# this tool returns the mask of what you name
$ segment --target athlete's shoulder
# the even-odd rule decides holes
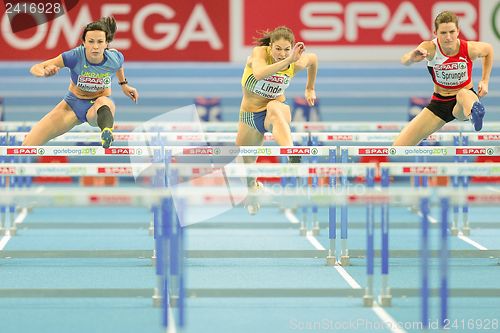
[[[64,65],[69,68],[74,68],[77,63],[83,61],[81,60],[85,58],[85,50],[82,44],[78,46],[65,52],[61,54],[63,59]]]
[[[106,56],[113,62],[120,66],[123,64],[124,60],[124,55],[119,50],[112,48],[110,49],[105,50]]]

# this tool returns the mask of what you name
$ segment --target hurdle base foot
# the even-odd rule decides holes
[[[392,305],[392,296],[390,295],[381,295],[379,298],[379,304],[383,307],[391,307]]]
[[[152,298],[154,308],[155,307],[161,307],[162,305],[162,297],[157,295],[153,295]]]
[[[470,228],[466,227],[468,228],[462,228],[462,230],[461,230],[463,235],[466,236],[470,236],[471,232]]]
[[[4,228],[0,228],[0,236],[5,236],[7,234],[7,230]]]
[[[302,236],[306,236],[307,234],[307,229],[305,228],[300,228],[299,231],[299,235]]]
[[[456,228],[451,228],[450,231],[451,235],[454,236],[458,236],[458,231],[460,231]]]
[[[320,233],[320,228],[318,227],[314,227],[312,230],[312,235],[314,236],[318,236]]]
[[[348,256],[341,256],[340,259],[340,265],[343,266],[350,266],[350,257]]]
[[[155,267],[156,267],[157,259],[157,258],[155,255],[151,257],[152,266]]]
[[[326,265],[329,266],[334,266],[338,265],[337,259],[336,256],[327,256],[326,259]]]
[[[169,299],[169,303],[170,307],[177,307],[178,303],[178,298],[179,300],[178,296],[171,296]]]
[[[373,306],[373,302],[374,302],[373,296],[368,295],[364,295],[366,296],[363,296],[363,306],[366,307],[371,307]]]
[[[10,235],[11,236],[15,236],[17,233],[17,228],[15,227],[13,227],[9,229]]]

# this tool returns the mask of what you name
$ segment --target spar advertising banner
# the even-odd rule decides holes
[[[127,61],[229,61],[229,0],[155,0],[151,1],[117,0],[96,1],[92,0],[4,0],[0,5],[1,10],[0,60],[43,60],[54,57],[60,53],[79,44],[82,30],[85,25],[104,16],[114,16],[117,21],[117,33],[111,46],[124,52]]]
[[[385,0],[218,0],[107,0],[102,2],[90,0],[4,0],[0,4],[1,22],[0,45],[2,49],[0,60],[44,60],[79,44],[82,27],[89,22],[103,16],[113,15],[118,21],[118,31],[112,46],[123,51],[128,61],[218,61],[244,62],[251,51],[253,38],[258,36],[257,31],[271,29],[279,25],[286,25],[294,30],[297,40],[305,42],[307,49],[318,54],[322,62],[333,61],[398,61],[401,55],[425,40],[433,39],[433,21],[436,14],[444,10],[455,11],[460,17],[461,37],[470,40],[481,40],[489,42],[495,47],[496,55],[500,54],[500,0],[429,0],[407,1]],[[65,10],[62,14],[54,14],[55,4],[61,4]],[[6,7],[10,4],[23,3],[28,5],[16,7]]]
[[[436,1],[432,0],[407,1],[379,0],[364,1],[342,0],[331,1],[323,0],[307,0],[281,1],[253,0],[240,3],[245,19],[239,35],[232,39],[233,43],[241,43],[242,47],[233,48],[233,59],[244,59],[244,53],[248,54],[257,31],[272,28],[279,25],[286,25],[293,30],[298,41],[303,41],[308,49],[317,53],[322,61],[344,60],[349,61],[392,60],[397,61],[403,53],[415,47],[423,40],[433,39],[433,22],[436,14],[444,10],[449,10],[458,14],[461,31],[461,38],[473,40],[477,40],[484,36],[498,48],[498,36],[493,33],[492,22],[498,9],[499,1],[493,0]],[[498,18],[493,25],[498,25]]]

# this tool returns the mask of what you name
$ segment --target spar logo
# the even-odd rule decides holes
[[[45,154],[45,150],[42,148],[33,148],[28,147],[24,148],[7,148],[7,155],[43,155]]]
[[[491,148],[456,148],[456,154],[459,155],[492,155],[494,154],[494,150]]]
[[[142,155],[142,149],[137,148],[122,147],[124,148],[118,147],[114,147],[116,148],[106,148],[105,150],[105,154],[108,155]]]
[[[437,64],[433,67],[437,70],[453,70],[464,69],[468,66],[465,63],[461,62],[456,62],[454,63]]]
[[[133,200],[131,196],[125,195],[90,195],[89,198],[90,203],[95,204],[104,204],[125,205],[129,205],[133,204]]]
[[[303,126],[304,130],[315,131],[324,131],[328,129],[328,127],[324,125],[320,124],[304,124]]]
[[[127,141],[131,139],[133,137],[129,134],[123,134],[117,133],[113,135],[114,141]]]
[[[482,204],[487,203],[500,203],[500,195],[496,194],[487,194],[483,195],[469,195],[467,196],[467,200],[469,203],[473,203],[477,202]]]
[[[107,174],[126,175],[132,175],[132,171],[133,172],[131,167],[98,167],[98,171],[97,169],[98,174]]]
[[[377,130],[389,130],[396,131],[401,129],[401,126],[394,124],[377,124],[376,126]]]
[[[183,141],[199,141],[203,140],[203,139],[202,135],[177,135],[176,138],[176,140]]]
[[[313,168],[309,168],[307,172],[311,175],[316,175],[320,177],[325,177],[329,176],[342,175],[344,171],[340,168],[334,167],[317,167]]]
[[[358,154],[363,155],[388,155],[389,153],[389,149],[387,148],[372,148],[374,147],[368,148],[359,148],[358,150]]]
[[[318,149],[314,148],[306,148],[294,147],[292,148],[280,148],[280,154],[285,155],[317,155],[318,153]]]
[[[183,155],[214,155],[215,148],[205,147],[197,147],[195,148],[184,148],[183,151]],[[220,154],[220,149],[219,152]]]
[[[496,134],[486,134],[482,135],[478,135],[478,140],[481,141],[499,141],[500,139],[500,135]]]
[[[499,38],[500,40],[500,31],[498,27],[500,25],[498,22],[500,19],[499,10],[500,12],[500,2],[498,2],[493,11],[493,14],[491,20],[492,29],[494,32],[498,40]]]
[[[351,135],[328,135],[327,138],[327,140],[336,141],[351,141],[353,140],[353,136]]]
[[[436,167],[428,166],[416,166],[414,167],[403,167],[403,173],[408,174],[418,174],[431,175],[435,175],[438,173],[438,169]]]

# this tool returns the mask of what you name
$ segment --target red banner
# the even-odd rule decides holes
[[[366,1],[340,0],[333,1],[323,0],[303,0],[285,1],[253,0],[244,2],[244,9],[245,17],[243,31],[244,45],[248,46],[252,45],[253,37],[257,37],[257,31],[271,29],[280,25],[286,25],[294,31],[297,40],[303,41],[309,46],[368,46],[381,45],[388,46],[417,45],[423,40],[429,40],[433,38],[433,22],[436,15],[440,12],[446,10],[453,11],[458,15],[462,38],[473,40],[479,39],[479,24],[481,20],[479,8],[479,0],[447,0],[439,1],[431,0],[407,1],[382,0]]]
[[[1,21],[0,44],[2,48],[0,60],[45,60],[56,56],[62,52],[79,45],[82,31],[85,25],[104,16],[114,16],[117,22],[117,30],[114,40],[110,46],[118,49],[124,53],[126,60],[143,61],[229,61],[229,0],[156,0],[152,2],[128,0],[108,0],[103,2],[97,1],[56,0],[33,3],[29,1],[8,1],[14,5],[1,8]],[[63,4],[63,14],[54,13],[60,6],[47,7],[48,3]],[[17,8],[15,3],[21,3]]]

